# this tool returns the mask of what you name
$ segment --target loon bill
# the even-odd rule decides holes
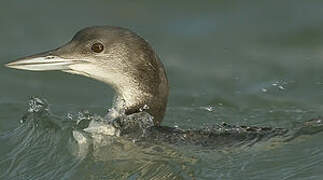
[[[167,104],[168,92],[168,82],[165,70],[157,55],[149,44],[142,38],[133,32],[125,28],[108,26],[95,26],[86,28],[77,32],[70,42],[56,49],[26,57],[21,58],[13,62],[6,64],[7,67],[11,68],[35,71],[40,71],[59,70],[70,73],[86,76],[101,81],[110,85],[115,89],[117,97],[114,103],[115,107],[125,106],[126,114],[138,113],[142,107],[149,107],[146,111],[154,117],[154,125],[159,126],[164,116]]]

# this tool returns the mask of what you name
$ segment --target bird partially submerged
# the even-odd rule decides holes
[[[264,137],[270,137],[287,134],[288,130],[280,128],[272,128],[241,126],[235,126],[224,124],[217,125],[211,128],[207,128],[198,130],[185,130],[164,126],[160,126],[164,116],[167,104],[168,92],[168,82],[164,67],[156,54],[149,44],[142,38],[128,29],[118,27],[106,26],[95,26],[86,28],[78,32],[70,42],[56,49],[19,59],[5,65],[11,68],[35,71],[41,71],[58,70],[70,73],[77,74],[92,78],[103,82],[112,86],[116,92],[116,98],[113,109],[124,109],[124,114],[130,116],[127,120],[132,119],[136,120],[133,115],[140,114],[143,109],[153,117],[153,124],[147,126],[146,136],[136,135],[144,140],[152,140],[173,143],[181,142],[185,144],[196,144],[206,146],[238,141],[261,139]],[[109,128],[116,132],[114,128],[123,128],[125,134],[131,135],[142,126],[137,124],[133,126],[123,125],[128,123],[127,122],[117,120],[109,124]],[[317,126],[322,126],[321,121],[315,121]],[[97,130],[93,127],[90,131]]]
[[[149,44],[142,38],[128,29],[118,27],[106,26],[95,26],[86,28],[76,33],[72,40],[66,44],[56,49],[19,59],[6,65],[11,68],[35,71],[40,71],[59,70],[70,73],[86,76],[101,81],[110,85],[115,89],[117,97],[113,105],[118,108],[124,107],[126,115],[138,112],[143,108],[154,117],[154,125],[159,126],[164,116],[167,104],[168,92],[168,82],[164,67],[156,54]]]

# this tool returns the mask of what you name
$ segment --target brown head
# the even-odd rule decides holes
[[[126,114],[138,112],[145,106],[150,109],[145,110],[150,113],[154,118],[155,125],[159,125],[163,119],[167,105],[168,91],[168,83],[164,67],[156,54],[148,43],[142,38],[129,30],[119,27],[105,26],[87,27],[76,33],[72,40],[66,44],[56,49],[19,59],[6,65],[7,67],[27,70],[38,71],[59,70],[70,73],[86,76],[101,81],[110,85],[115,89],[118,98],[114,105],[121,106],[121,100],[123,101],[126,109]]]

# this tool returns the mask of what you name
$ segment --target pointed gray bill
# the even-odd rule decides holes
[[[44,52],[46,53],[43,53],[18,59],[18,60],[15,61],[4,65],[10,68],[26,70],[37,71],[61,70],[70,70],[69,65],[75,64],[77,62],[70,59],[64,58],[54,55],[50,54],[52,53]]]

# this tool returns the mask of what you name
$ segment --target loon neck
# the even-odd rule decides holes
[[[118,85],[115,85],[109,81],[104,83],[111,84],[116,93],[114,102],[113,103],[113,107],[117,109],[121,108],[125,110],[125,114],[130,114],[143,111],[147,112],[153,116],[155,125],[159,126],[164,116],[166,109],[168,98],[169,89],[168,86],[168,82],[164,67],[158,60],[158,68],[155,73],[144,74],[146,72],[142,72],[140,76],[136,76],[132,75],[127,77],[137,77],[135,78],[131,78],[127,80],[128,82],[120,84],[120,79]],[[125,76],[124,79],[128,79]]]
[[[114,102],[113,103],[113,107],[119,109],[124,109],[126,112],[126,114],[129,114],[141,111],[144,107],[150,108],[154,98],[153,96],[154,92],[144,92],[146,91],[140,89],[140,87],[126,86],[128,87],[119,88],[115,88],[116,93]]]

